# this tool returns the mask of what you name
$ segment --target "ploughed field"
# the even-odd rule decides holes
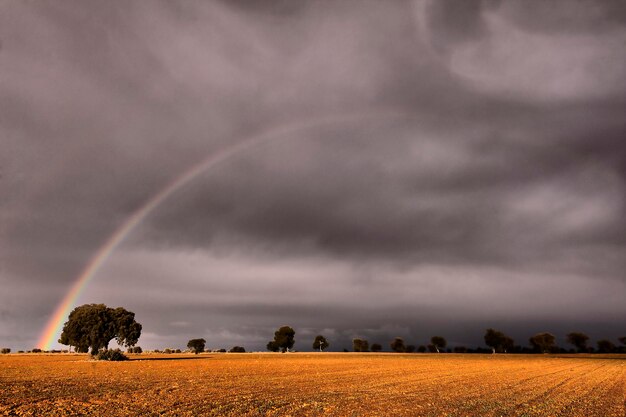
[[[298,416],[302,415],[361,416],[616,416],[625,416],[626,355],[590,356],[413,354],[280,353],[206,354],[196,355],[130,355],[132,360],[127,362],[91,361],[87,355],[61,354],[12,354],[0,356],[0,415],[140,415],[144,416],[169,415]]]

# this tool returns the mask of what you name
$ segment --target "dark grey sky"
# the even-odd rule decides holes
[[[0,346],[32,348],[55,308],[96,251],[136,210],[189,168],[263,132],[281,132],[249,146],[195,178],[153,210],[102,265],[78,302],[100,302],[133,310],[145,328],[140,343],[144,348],[184,347],[189,338],[204,337],[209,347],[263,348],[277,326],[288,323],[297,330],[297,349],[308,350],[316,333],[326,334],[334,350],[347,347],[354,336],[386,345],[396,335],[418,345],[441,333],[451,344],[480,345],[485,327],[498,327],[524,345],[534,332],[553,331],[561,340],[566,332],[582,329],[594,338],[625,335],[626,299],[626,6],[620,1],[246,2],[2,1],[0,9]]]

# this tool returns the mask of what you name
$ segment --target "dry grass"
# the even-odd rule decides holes
[[[379,415],[442,416],[625,416],[626,356],[598,357],[522,355],[328,354],[260,354],[132,355],[133,361],[115,363],[90,361],[86,355],[0,355],[0,415],[189,415],[283,416],[292,415],[371,416]]]

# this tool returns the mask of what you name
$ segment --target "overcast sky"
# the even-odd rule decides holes
[[[96,252],[127,219],[166,186],[205,159],[231,152],[229,157],[209,167],[173,193],[135,227],[96,273],[77,303],[101,302],[133,311],[144,330],[139,344],[145,348],[184,347],[190,338],[205,337],[208,347],[263,349],[277,327],[287,323],[296,329],[296,349],[309,350],[315,334],[325,334],[335,351],[351,346],[353,336],[387,345],[396,335],[417,346],[440,334],[452,345],[481,346],[485,327],[497,327],[525,346],[536,331],[552,331],[562,341],[568,331],[581,330],[596,338],[626,336],[626,4],[621,1],[421,1],[371,2],[215,1],[211,2],[35,1],[4,0],[0,6],[0,343],[16,350],[32,348],[59,302]]]

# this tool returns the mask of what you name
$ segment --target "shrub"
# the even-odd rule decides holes
[[[38,348],[35,348],[31,350],[30,353],[42,353],[42,350]]]
[[[229,351],[229,353],[245,353],[245,348],[240,346],[233,346]]]
[[[128,348],[127,352],[130,353],[135,354],[139,354],[143,352],[142,348],[139,346],[134,346],[136,347],[132,347]]]
[[[11,349],[9,348],[2,348],[0,351],[1,354],[7,354],[11,352]]]
[[[102,350],[97,353],[95,357],[97,360],[116,361],[123,361],[128,360],[128,357],[124,355],[120,349],[105,349],[107,350]]]
[[[169,354],[173,353],[172,349],[168,348],[164,349],[163,353],[165,354]]]

